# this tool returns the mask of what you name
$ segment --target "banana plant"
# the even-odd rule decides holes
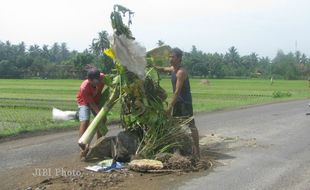
[[[135,41],[129,28],[131,21],[131,16],[133,12],[123,6],[115,5],[114,10],[111,14],[111,21],[114,31],[113,40],[110,44],[110,49],[105,49],[103,53],[110,57],[114,62],[114,75],[112,84],[108,84],[109,88],[109,97],[100,111],[82,136],[78,142],[82,148],[89,144],[97,130],[103,131],[104,136],[107,131],[106,125],[99,125],[106,122],[108,113],[118,101],[121,106],[120,117],[123,128],[133,132],[139,137],[140,141],[139,147],[137,153],[146,158],[152,158],[156,153],[163,152],[168,152],[182,145],[182,141],[178,139],[187,132],[180,126],[180,122],[167,115],[165,111],[167,94],[164,89],[160,87],[160,78],[157,71],[154,67],[158,61],[164,61],[167,56],[170,47],[166,46],[155,49],[148,52]],[[123,22],[122,18],[127,12],[129,16],[129,23],[127,27]],[[158,59],[159,55],[163,56]],[[147,57],[149,58],[147,63]]]

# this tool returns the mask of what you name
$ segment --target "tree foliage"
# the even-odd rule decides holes
[[[113,61],[101,52],[110,45],[108,39],[108,33],[102,30],[92,41],[89,49],[85,49],[84,52],[70,51],[66,43],[54,43],[51,47],[45,44],[41,46],[35,44],[27,46],[24,42],[17,44],[13,44],[9,41],[3,42],[0,41],[0,78],[85,78],[85,65],[90,64],[94,65],[106,73],[110,73],[113,66]],[[248,55],[240,55],[236,47],[232,46],[224,54],[216,53],[206,53],[198,49],[193,45],[190,52],[184,52],[183,63],[191,76],[196,76],[204,78],[221,78],[240,77],[269,78],[271,77],[285,79],[306,79],[310,77],[310,60],[305,54],[299,51],[286,53],[280,50],[273,59],[266,57],[260,57],[254,52]],[[157,45],[164,45],[164,41],[158,40]]]

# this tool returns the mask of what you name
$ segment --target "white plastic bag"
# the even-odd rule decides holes
[[[59,109],[55,108],[53,108],[52,112],[52,116],[53,120],[58,121],[66,121],[75,119],[76,115],[77,112],[75,111],[63,111]]]
[[[138,75],[140,79],[144,80],[145,78],[145,68],[147,63],[146,60],[146,48],[142,47],[140,44],[135,41],[131,39],[129,39],[124,35],[116,36],[118,35],[113,35],[113,37],[112,48],[116,55],[116,59],[124,66],[130,71]]]

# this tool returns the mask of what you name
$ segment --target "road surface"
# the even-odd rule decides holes
[[[217,164],[212,170],[192,175],[187,175],[185,180],[166,183],[165,179],[170,180],[166,177],[161,180],[167,189],[187,189],[234,190],[276,190],[280,189],[295,190],[310,190],[310,116],[305,114],[310,110],[308,106],[309,100],[296,101],[279,103],[248,107],[240,109],[219,111],[205,114],[201,113],[196,115],[196,123],[202,137],[200,141],[201,146],[208,147],[206,151],[214,158]],[[77,130],[32,137],[0,143],[0,181],[1,189],[15,189],[29,184],[29,180],[33,183],[40,180],[33,177],[34,168],[50,167],[55,165],[64,166],[78,162]],[[113,126],[110,130],[111,134],[118,131],[117,127]]]

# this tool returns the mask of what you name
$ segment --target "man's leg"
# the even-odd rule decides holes
[[[195,120],[193,119],[190,123],[189,125],[191,132],[192,137],[194,145],[193,150],[193,154],[199,158],[200,158],[200,154],[199,141],[199,133],[197,127],[195,125]]]
[[[79,106],[79,116],[80,124],[79,133],[79,137],[80,137],[84,134],[87,129],[89,125],[90,114],[89,107],[87,106]],[[81,150],[80,155],[81,160],[84,159],[88,151],[88,145],[82,146],[80,145]]]
[[[80,106],[79,105],[79,109],[78,113],[80,124],[79,133],[79,137],[81,137],[83,135],[87,128],[89,124],[90,120],[90,110],[88,106],[84,105]]]
[[[87,128],[89,124],[89,120],[84,120],[86,121],[80,121],[79,136],[80,138],[83,135]],[[88,151],[88,146],[86,145],[87,146],[82,146],[80,145],[81,150],[80,153],[80,159],[83,160],[84,160],[86,155]]]
[[[80,121],[79,136],[80,137],[83,135],[87,128],[89,124],[89,120],[84,120],[86,121]]]

